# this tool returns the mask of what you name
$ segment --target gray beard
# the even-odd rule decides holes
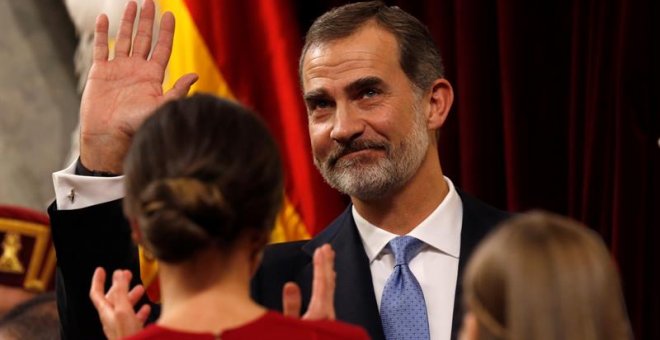
[[[330,186],[343,193],[363,201],[372,201],[386,196],[396,191],[405,185],[419,169],[424,159],[430,143],[428,132],[425,126],[424,117],[420,114],[416,114],[416,121],[412,132],[398,144],[394,146],[386,141],[362,141],[358,139],[337,147],[323,162],[315,158],[314,162],[324,179]],[[360,159],[342,160],[340,156],[353,150],[370,149],[368,148],[384,150],[386,155],[375,160],[369,159]]]

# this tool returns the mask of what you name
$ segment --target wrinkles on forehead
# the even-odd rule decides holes
[[[381,78],[374,76],[368,76],[366,77],[359,78],[346,84],[342,89],[343,92],[350,97],[356,97],[365,90],[371,88],[381,88],[386,91],[390,89]],[[314,88],[304,93],[303,97],[306,103],[321,100],[325,100],[332,97],[332,95],[328,93],[327,89],[321,87],[319,88]]]
[[[379,61],[375,58],[366,58],[358,56],[352,58],[349,56],[343,60],[337,60],[333,61],[321,56],[305,64],[304,73],[303,86],[306,91],[315,87],[314,84],[325,81],[332,81],[342,79],[364,78],[368,76],[383,77],[382,70],[388,69],[384,63]]]
[[[348,37],[311,46],[305,53],[302,68],[302,83],[304,91],[314,90],[320,84],[329,81],[345,80],[349,82],[359,78],[370,77],[378,77],[383,79],[395,72],[402,72],[398,58],[398,49],[395,37],[387,31],[374,25],[368,25]]]

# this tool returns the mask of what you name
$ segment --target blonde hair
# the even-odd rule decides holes
[[[480,339],[541,340],[553,340],[628,339],[632,338],[617,271],[604,244],[595,232],[582,225],[567,218],[544,212],[537,211],[517,216],[505,222],[479,246],[468,265],[464,280],[465,302],[467,307],[476,317],[479,323]]]

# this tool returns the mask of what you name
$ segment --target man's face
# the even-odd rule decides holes
[[[309,128],[315,165],[329,184],[341,192],[365,201],[381,198],[404,186],[418,170],[429,149],[430,139],[422,96],[409,80],[399,65],[399,53],[395,37],[390,33],[370,22],[351,36],[312,47],[306,53],[302,68],[304,98],[307,106]]]

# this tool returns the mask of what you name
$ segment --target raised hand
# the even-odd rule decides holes
[[[315,250],[313,258],[314,269],[312,287],[312,294],[307,312],[302,317],[303,320],[335,320],[334,298],[336,275],[334,268],[335,252],[329,244],[325,244]],[[283,314],[290,317],[300,318],[301,302],[301,295],[299,287],[294,282],[287,282],[283,289]]]
[[[99,267],[95,270],[90,291],[90,297],[99,315],[103,328],[105,334],[108,339],[117,339],[132,335],[138,332],[142,329],[147,318],[150,312],[150,305],[143,305],[137,313],[134,310],[134,306],[144,293],[145,291],[142,285],[136,286],[129,291],[129,287],[132,274],[129,270],[116,270],[113,274],[113,281],[111,287],[106,294],[104,291],[104,285],[106,274],[103,268]]]
[[[175,23],[173,15],[167,11],[161,19],[157,41],[152,51],[152,36],[155,12],[154,0],[145,0],[139,17],[136,35],[133,41],[132,36],[137,10],[137,3],[131,0],[125,8],[116,40],[114,59],[108,61],[108,17],[103,14],[98,17],[96,23],[93,62],[82,98],[80,111],[81,127],[81,162],[89,169],[117,173],[121,173],[123,160],[131,141],[132,136],[145,119],[159,106],[166,101],[187,95],[190,86],[198,79],[196,74],[183,75],[168,92],[163,93],[162,86],[165,70],[171,54]]]

